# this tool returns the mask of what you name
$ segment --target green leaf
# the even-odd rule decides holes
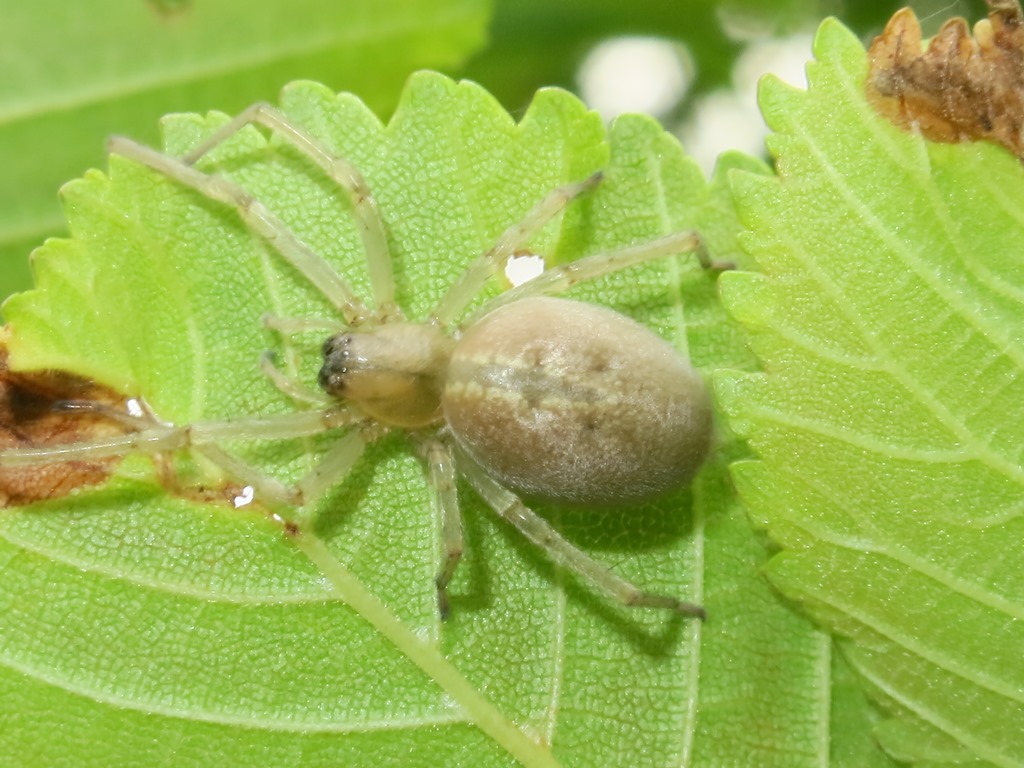
[[[94,0],[73,10],[58,0],[42,0],[32,3],[3,3],[0,39],[0,197],[0,297],[30,284],[24,255],[47,235],[63,232],[63,221],[54,192],[62,182],[101,162],[106,138],[115,132],[155,143],[157,118],[170,111],[220,109],[236,112],[255,101],[274,98],[284,84],[297,77],[316,78],[336,88],[356,89],[373,109],[390,110],[407,75],[420,67],[454,67],[481,44],[490,9],[487,0],[301,0],[285,3],[258,3],[236,0],[214,2]]]
[[[781,604],[758,572],[769,551],[732,496],[725,465],[746,452],[723,428],[716,453],[695,484],[661,503],[630,510],[542,510],[581,547],[643,585],[703,601],[710,614],[706,624],[611,605],[554,568],[462,487],[467,552],[451,590],[453,617],[439,622],[433,583],[439,557],[437,525],[424,472],[401,434],[379,442],[320,505],[316,534],[294,542],[263,510],[191,502],[162,491],[146,458],[134,456],[107,487],[0,516],[1,752],[30,765],[435,765],[439,762],[480,765],[820,765],[828,750],[831,642]],[[302,335],[287,345],[260,325],[263,312],[295,317],[330,314],[325,300],[226,207],[115,155],[108,174],[92,172],[63,191],[73,239],[48,242],[34,260],[38,288],[7,302],[14,365],[78,371],[147,401],[161,418],[175,423],[280,412],[296,408],[260,373],[256,362],[268,347],[303,381],[315,382],[321,337]],[[304,82],[283,91],[284,112],[362,170],[381,207],[396,268],[399,300],[411,318],[423,318],[464,267],[553,187],[605,169],[605,182],[535,238],[531,248],[557,262],[698,226],[718,258],[736,258],[737,224],[725,178],[728,167],[766,171],[751,160],[729,157],[710,186],[654,120],[623,118],[607,134],[599,119],[566,92],[542,91],[518,124],[478,87],[427,74],[413,78],[392,121],[384,127],[358,99]],[[200,164],[243,184],[366,295],[366,261],[350,211],[323,174],[285,143],[248,128]],[[579,287],[576,294],[632,314],[680,346],[700,368],[752,366],[752,360],[717,300],[716,280],[685,254]],[[331,441],[327,439],[227,446],[287,482],[309,469]],[[227,119],[178,116],[165,122],[166,150],[181,155]]]
[[[734,478],[749,507],[785,550],[772,560],[768,573],[777,587],[842,636],[847,659],[898,721],[881,730],[886,747],[903,759],[946,760],[972,758],[1004,766],[1024,764],[1024,556],[1021,549],[1024,424],[1021,259],[1024,174],[1018,161],[993,145],[932,145],[877,118],[863,97],[866,61],[861,45],[836,22],[825,22],[818,35],[806,93],[767,79],[760,94],[779,177],[738,174],[733,179],[741,216],[749,229],[744,242],[764,273],[726,274],[721,283],[730,312],[748,329],[765,374],[721,375],[716,388],[734,429],[749,439],[761,461],[735,466]]]

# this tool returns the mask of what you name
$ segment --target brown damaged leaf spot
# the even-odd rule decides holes
[[[870,68],[867,87],[868,99],[880,113],[901,127],[918,131],[928,139],[941,142],[991,140],[1002,144],[1020,158],[1024,158],[1024,19],[1018,0],[988,0],[989,16],[975,25],[973,38],[964,19],[956,18],[949,20],[923,50],[920,25],[912,10],[906,7],[895,14],[868,50]]]
[[[78,413],[59,409],[58,403],[69,400],[93,402],[106,407],[124,409],[125,399],[113,391],[81,378],[62,372],[16,373],[8,369],[6,346],[0,340],[0,450],[47,447],[94,440],[126,432],[127,428],[116,420],[99,412]],[[119,462],[119,457],[101,459],[41,463],[23,467],[0,467],[0,507],[9,507],[64,496],[79,488],[96,485],[105,481]]]
[[[128,398],[94,382],[63,371],[15,372],[8,369],[4,327],[0,329],[0,451],[45,448],[74,444],[87,444],[141,429],[151,422],[152,416],[130,416],[127,407]],[[65,496],[78,489],[99,485],[108,479],[123,456],[87,460],[41,459],[25,466],[0,466],[0,508],[12,507]],[[224,478],[212,483],[186,483],[179,475],[172,454],[157,454],[152,456],[158,481],[168,493],[197,502],[227,504],[235,508],[246,490],[237,483]],[[71,409],[59,405],[73,401],[78,407]]]

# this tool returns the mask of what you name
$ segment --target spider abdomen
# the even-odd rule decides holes
[[[708,452],[711,436],[711,410],[707,391],[697,372],[665,341],[640,324],[610,309],[560,298],[536,297],[522,299],[498,308],[468,328],[453,350],[441,399],[446,421],[457,443],[498,481],[516,492],[533,498],[580,505],[626,504],[658,496],[692,479]]]

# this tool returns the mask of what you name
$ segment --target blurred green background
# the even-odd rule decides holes
[[[61,185],[92,167],[104,168],[105,138],[115,132],[157,145],[159,116],[169,112],[219,110],[232,113],[257,100],[274,100],[283,83],[301,78],[318,80],[337,90],[353,90],[386,120],[409,73],[427,67],[481,82],[514,114],[521,114],[536,89],[553,85],[571,89],[609,118],[622,111],[644,111],[659,117],[707,169],[723,148],[762,153],[763,130],[753,99],[757,76],[771,71],[798,85],[803,62],[810,58],[810,35],[824,16],[836,15],[867,42],[902,3],[851,0],[630,0],[376,0],[294,0],[253,4],[242,0],[91,0],[87,3],[0,1],[0,297],[31,286],[29,253],[47,237],[66,235],[57,193]],[[917,0],[911,3],[929,36],[950,16],[962,15],[973,21],[986,14],[982,0]]]

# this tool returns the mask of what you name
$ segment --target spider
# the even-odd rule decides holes
[[[299,508],[288,530],[300,536],[310,521],[308,507],[350,472],[367,444],[394,430],[407,430],[424,463],[441,521],[441,560],[436,579],[439,613],[448,616],[447,589],[464,549],[456,481],[460,475],[494,511],[558,564],[625,605],[656,607],[703,619],[703,607],[671,596],[649,592],[625,580],[568,541],[522,500],[619,507],[656,497],[691,480],[709,451],[712,429],[710,400],[699,374],[665,341],[642,325],[610,309],[554,296],[575,285],[648,261],[692,251],[708,271],[732,267],[709,259],[696,232],[684,232],[559,266],[490,299],[458,323],[491,276],[573,200],[600,184],[601,174],[554,189],[465,270],[422,323],[407,320],[395,300],[391,258],[380,211],[360,172],[270,105],[251,106],[181,158],[172,157],[125,138],[111,138],[109,149],[235,210],[245,224],[264,239],[336,307],[341,322],[266,317],[266,327],[285,334],[324,328],[334,331],[324,343],[317,391],[285,375],[265,354],[261,368],[277,387],[305,407],[279,415],[177,425],[162,423],[152,416],[115,416],[128,427],[127,433],[86,443],[0,451],[0,466],[18,466],[124,455],[135,451],[158,455],[189,449],[211,460],[267,502]],[[326,261],[297,238],[273,213],[232,180],[196,169],[197,160],[250,124],[281,136],[318,166],[350,201],[362,238],[373,300],[366,303]],[[228,440],[303,438],[330,430],[342,433],[316,467],[289,487],[218,446]],[[67,410],[112,412],[108,405],[70,401]]]

